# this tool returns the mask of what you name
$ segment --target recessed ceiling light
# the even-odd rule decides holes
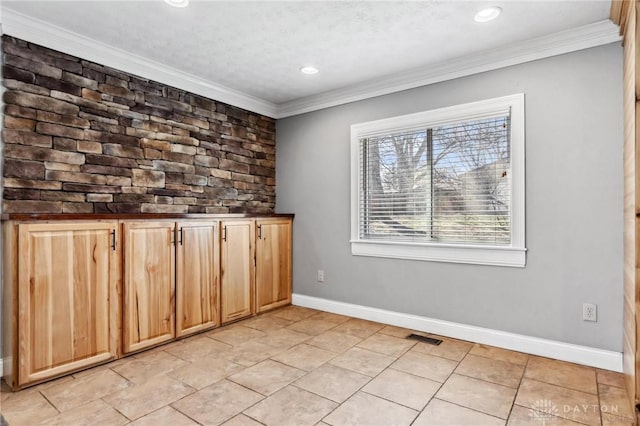
[[[164,0],[165,2],[166,3],[174,7],[183,8],[188,6],[189,2],[189,0]]]
[[[300,72],[301,72],[308,75],[316,74],[320,71],[318,69],[312,66],[304,66],[300,68]]]
[[[495,6],[491,7],[485,8],[477,12],[474,18],[475,21],[481,23],[488,22],[497,18],[500,14],[502,10],[500,7]]]

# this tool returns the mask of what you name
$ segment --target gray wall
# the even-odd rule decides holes
[[[318,297],[622,352],[622,50],[619,43],[603,46],[287,118],[277,121],[277,212],[294,212],[294,293]],[[357,123],[517,93],[526,93],[526,238],[528,251],[526,268],[496,267],[351,256],[349,243],[350,229],[350,124]],[[582,321],[582,302],[598,304],[598,323]],[[325,269],[326,283],[316,283],[316,270]]]

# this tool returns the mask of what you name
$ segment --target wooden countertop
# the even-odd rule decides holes
[[[131,213],[123,214],[65,214],[35,213],[31,214],[19,213],[12,213],[8,214],[1,214],[0,219],[3,221],[40,221],[85,220],[134,220],[157,219],[216,219],[249,218],[289,218],[293,219],[294,214],[251,214],[247,213],[231,214],[183,214],[161,213],[139,213],[135,214]]]

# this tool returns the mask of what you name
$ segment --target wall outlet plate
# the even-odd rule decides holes
[[[317,273],[317,281],[319,282],[323,282],[325,281],[324,270],[318,270]]]
[[[595,304],[587,303],[583,303],[583,320],[586,321],[591,321],[596,322],[597,320],[597,305]]]

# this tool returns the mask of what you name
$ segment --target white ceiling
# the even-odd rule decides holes
[[[174,8],[157,1],[2,1],[3,14],[15,11],[192,75],[211,83],[278,105],[357,85],[416,69],[423,69],[480,52],[499,52],[501,47],[608,19],[610,1],[349,1],[192,1],[186,9]],[[499,5],[504,11],[497,20],[484,24],[474,23],[473,14],[486,5]],[[300,74],[299,67],[308,64],[316,65],[321,73],[311,76]]]

